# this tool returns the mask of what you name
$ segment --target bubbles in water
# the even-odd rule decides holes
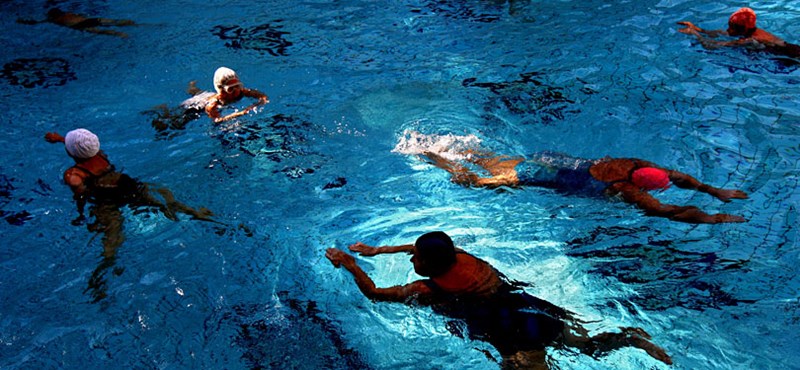
[[[478,137],[473,134],[465,135],[458,135],[448,134],[444,135],[432,134],[428,135],[412,130],[405,130],[392,152],[409,155],[418,155],[427,152],[433,152],[451,160],[455,160],[464,159],[470,151],[479,149],[481,141]]]

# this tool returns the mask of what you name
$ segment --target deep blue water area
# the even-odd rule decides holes
[[[725,28],[728,16],[742,5],[756,9],[759,26],[791,42],[800,42],[800,4],[784,0],[737,3],[672,0],[605,2],[601,1],[429,0],[401,1],[132,1],[11,0],[1,3],[0,148],[0,369],[102,368],[227,369],[497,369],[499,356],[489,344],[451,335],[446,319],[427,308],[365,299],[347,272],[333,267],[323,254],[328,247],[345,248],[358,240],[373,245],[405,245],[426,231],[445,230],[458,246],[486,260],[512,279],[532,283],[525,291],[577,313],[593,334],[633,325],[644,329],[673,357],[675,369],[789,369],[800,363],[800,260],[797,231],[800,172],[800,72],[794,60],[731,48],[708,50],[677,29],[685,19],[710,30]],[[679,170],[715,186],[746,190],[750,199],[723,203],[705,194],[673,188],[656,195],[663,203],[696,205],[708,211],[743,215],[745,224],[693,225],[648,216],[626,203],[571,196],[536,188],[490,190],[465,188],[450,182],[448,173],[415,156],[392,151],[410,131],[434,135],[473,135],[495,152],[518,156],[548,149],[584,158],[637,157]],[[78,212],[61,174],[73,163],[61,146],[43,141],[45,132],[65,133],[81,126],[98,134],[102,149],[119,169],[142,181],[169,188],[184,204],[211,209],[218,224],[181,217],[176,222],[151,209],[122,209],[124,240],[112,260],[103,256],[102,236],[72,222]],[[190,80],[211,91],[213,73],[220,65],[235,69],[246,86],[269,94],[270,102],[256,112],[219,125],[202,116],[177,129],[153,126],[158,113],[179,106]],[[548,348],[552,369],[666,369],[642,351],[626,348],[596,359],[567,349]],[[18,19],[41,19],[52,6],[89,16],[134,20],[137,26],[114,27],[128,38],[87,33],[51,24],[19,24]],[[355,257],[380,287],[418,280],[406,255]]]

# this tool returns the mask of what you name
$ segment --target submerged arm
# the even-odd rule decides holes
[[[685,27],[678,30],[678,31],[685,34],[689,34],[697,36],[702,36],[699,34],[703,34],[710,37],[715,37],[724,36],[728,35],[727,31],[723,30],[706,30],[699,27],[695,25],[692,22],[684,21],[676,23]]]
[[[725,189],[717,188],[701,182],[690,175],[678,171],[670,170],[668,172],[670,180],[679,188],[695,190],[706,193],[715,197],[724,202],[730,202],[731,199],[745,199],[749,197],[744,191],[733,189]]]
[[[662,217],[681,222],[690,223],[704,223],[711,224],[733,222],[745,222],[744,218],[740,216],[725,214],[716,214],[712,215],[704,212],[697,207],[693,206],[679,206],[667,204],[663,204],[647,192],[641,190],[629,183],[619,183],[613,185],[613,189],[622,195],[623,199],[627,202],[635,205],[645,211],[646,216]]]
[[[218,99],[213,99],[205,108],[207,115],[216,123],[222,122],[245,115],[259,106],[269,103],[268,97],[264,94],[256,90],[248,89],[243,89],[242,94],[247,97],[258,99],[258,101],[240,111],[237,111],[225,116],[221,116],[219,109],[222,104]]]

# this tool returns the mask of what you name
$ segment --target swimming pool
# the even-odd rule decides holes
[[[800,111],[796,102],[800,72],[763,56],[732,50],[707,51],[677,30],[676,21],[690,20],[706,28],[721,28],[738,3],[671,1],[478,1],[189,1],[144,2],[11,0],[2,18],[3,73],[0,88],[4,130],[0,174],[3,246],[0,253],[0,369],[95,368],[497,369],[482,351],[498,356],[488,344],[460,339],[446,331],[446,319],[425,308],[369,301],[360,294],[350,275],[329,265],[323,250],[361,241],[382,246],[409,242],[425,231],[446,230],[459,246],[483,258],[514,279],[533,283],[528,292],[580,314],[594,333],[631,325],[645,328],[682,369],[783,369],[797,366],[800,318],[797,218]],[[497,152],[523,154],[549,149],[591,159],[607,155],[645,158],[690,174],[708,183],[748,191],[751,199],[724,204],[702,194],[672,189],[658,195],[662,201],[746,216],[745,224],[689,225],[643,216],[630,206],[536,189],[495,191],[463,188],[449,182],[447,174],[417,158],[391,152],[406,130],[437,134],[475,135]],[[71,226],[76,207],[60,176],[71,162],[61,149],[42,140],[45,131],[66,132],[80,126],[96,131],[112,161],[134,177],[169,187],[184,203],[211,208],[224,226],[183,219],[176,223],[156,214],[125,212],[125,238],[112,271],[105,274],[107,297],[93,304],[86,283],[102,261],[100,239],[83,227]],[[268,93],[272,102],[255,114],[215,128],[205,116],[166,137],[153,130],[147,111],[160,104],[178,105],[190,80],[209,90],[214,70],[222,64],[237,71],[246,85]],[[48,24],[20,25],[16,18],[41,18],[50,6],[94,16],[134,19],[140,26],[125,28],[127,39],[84,33]],[[551,349],[554,369],[620,369],[667,368],[640,351],[626,348],[597,359],[563,350]],[[749,3],[759,14],[759,26],[798,42],[800,8],[791,0]],[[358,259],[380,287],[417,279],[404,255]]]

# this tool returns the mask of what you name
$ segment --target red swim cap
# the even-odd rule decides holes
[[[661,169],[650,167],[646,167],[638,169],[632,173],[631,180],[634,185],[638,187],[646,190],[667,189],[670,185],[670,181],[667,172]]]
[[[729,19],[729,24],[733,24],[742,27],[746,29],[752,29],[756,27],[756,16],[755,12],[751,8],[743,7],[738,10],[731,15]]]

